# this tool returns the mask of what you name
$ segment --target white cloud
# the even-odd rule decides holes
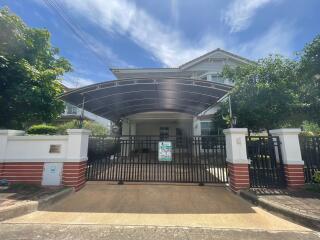
[[[71,1],[63,0],[70,10],[75,11],[106,30],[112,34],[120,34],[128,37],[138,45],[150,53],[158,60],[166,66],[176,66],[218,47],[224,48],[224,41],[216,36],[212,36],[201,39],[195,44],[188,42],[185,37],[180,32],[165,25],[155,19],[142,9],[138,8],[134,3],[125,0],[121,1],[117,0],[94,0],[90,1],[76,0]]]
[[[235,0],[228,6],[227,10],[222,13],[222,17],[223,21],[229,25],[231,33],[232,32],[239,32],[248,28],[251,23],[252,19],[256,13],[258,9],[262,8],[263,7],[269,3],[276,0]]]
[[[209,33],[197,40],[191,40],[186,38],[181,31],[173,26],[166,25],[153,17],[150,13],[135,5],[133,1],[121,0],[93,0],[89,1],[77,0],[61,0],[66,10],[95,24],[105,30],[106,34],[113,35],[119,35],[129,39],[145,50],[150,53],[150,57],[160,62],[165,66],[177,66],[186,62],[218,47],[222,48],[252,59],[256,59],[266,56],[271,53],[279,53],[289,56],[292,52],[292,45],[297,29],[293,26],[287,26],[285,22],[280,22],[272,26],[263,33],[247,42],[234,41],[229,35],[219,36]],[[237,31],[247,28],[257,9],[272,1],[274,2],[280,0],[234,0],[225,13],[225,20],[229,21],[230,26],[233,31]],[[126,67],[130,65],[118,57],[111,48],[98,39],[87,35],[87,40],[96,53],[107,59],[114,67],[121,66]],[[178,10],[176,5],[172,3],[173,18],[180,17],[174,13]],[[87,78],[79,78],[77,85],[85,85]],[[86,83],[94,82],[90,80]]]
[[[66,75],[65,75],[63,80],[62,82],[66,87],[71,88],[77,88],[89,85],[96,83],[96,81],[89,79],[75,76],[68,74]]]
[[[268,56],[270,54],[281,54],[288,57],[292,57],[293,51],[292,53],[294,39],[297,33],[297,29],[287,23],[283,22],[280,22],[270,27],[262,36],[255,38],[248,42],[242,44],[236,49],[232,50],[243,56],[245,56],[251,59],[256,59]]]

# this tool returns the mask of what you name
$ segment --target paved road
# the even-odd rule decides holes
[[[213,229],[182,227],[157,227],[151,226],[147,227],[137,226],[121,226],[99,225],[67,225],[45,224],[2,224],[0,226],[0,239],[11,240],[28,240],[32,239],[51,240],[85,240],[90,239],[98,240],[102,239],[119,240],[126,240],[130,239],[137,240],[172,240],[170,239],[179,240],[213,240],[217,239],[222,240],[292,240],[319,240],[320,238],[315,232],[300,232],[272,231],[242,230],[236,229]]]

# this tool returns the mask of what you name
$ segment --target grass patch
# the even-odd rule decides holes
[[[308,183],[310,184],[306,184],[305,187],[306,190],[311,192],[320,193],[320,184],[318,183]]]
[[[42,187],[38,185],[34,184],[16,183],[9,185],[8,189],[3,190],[2,192],[9,192],[22,193],[26,193],[31,194],[29,193],[34,193],[38,192],[42,190]]]

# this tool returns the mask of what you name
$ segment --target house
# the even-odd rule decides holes
[[[69,122],[67,121],[76,120],[80,120],[82,116],[82,110],[81,108],[71,104],[67,102],[65,102],[65,107],[64,111],[56,121],[60,123]],[[109,120],[92,113],[85,110],[84,110],[83,114],[83,118],[86,120],[93,121],[98,123],[105,127],[106,129],[110,130],[110,126],[111,124]],[[64,85],[62,85],[64,89],[65,93],[73,89],[67,87]]]
[[[220,73],[226,65],[234,67],[244,64],[250,64],[252,61],[221,49],[217,49],[181,65],[176,68],[112,68],[111,70],[117,79],[113,81],[109,81],[92,85],[69,91],[62,97],[66,101],[80,108],[84,102],[84,109],[97,115],[108,119],[116,123],[121,123],[121,131],[122,135],[149,135],[164,137],[171,136],[204,135],[212,134],[210,120],[217,109],[216,104],[225,97],[232,88],[233,84],[230,80],[221,78]]]

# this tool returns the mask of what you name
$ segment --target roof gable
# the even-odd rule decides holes
[[[212,58],[215,59],[231,59],[236,61],[239,62],[247,64],[249,63],[253,63],[253,61],[231,53],[223,50],[219,48],[216,49],[203,55],[188,62],[179,66],[179,68],[184,70],[196,65],[204,61],[205,60]]]

